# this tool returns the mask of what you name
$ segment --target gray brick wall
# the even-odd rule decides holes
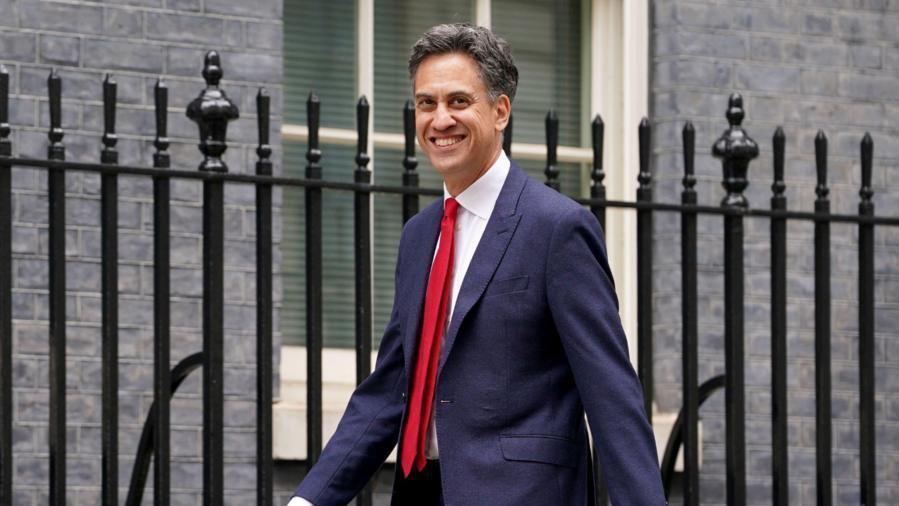
[[[844,0],[775,2],[654,0],[651,54],[651,99],[656,200],[679,201],[683,168],[680,132],[687,118],[696,126],[698,190],[701,203],[716,205],[723,197],[721,164],[710,156],[710,147],[726,126],[724,115],[729,93],[742,92],[747,112],[744,126],[760,145],[762,155],[750,165],[748,196],[751,207],[769,208],[772,175],[771,138],[777,125],[783,126],[787,136],[786,183],[790,209],[812,210],[815,196],[814,135],[820,127],[830,139],[829,179],[833,212],[856,213],[860,180],[859,143],[864,132],[869,130],[875,141],[874,181],[876,214],[899,216],[899,97],[895,83],[899,75],[899,2]],[[796,222],[789,227],[788,289],[789,417],[791,504],[815,504],[814,343],[812,224]],[[832,226],[832,312],[834,497],[837,504],[859,504],[858,406],[857,233],[853,226]],[[770,250],[767,220],[751,219],[747,221],[746,286],[747,482],[750,504],[771,504],[770,363]],[[880,228],[876,237],[876,389],[878,496],[881,504],[899,504],[899,290],[899,229]],[[664,411],[679,409],[681,396],[679,217],[659,214],[656,223],[657,248],[654,282],[656,400]],[[699,221],[700,381],[723,372],[723,254],[721,218],[706,218]],[[717,393],[702,408],[704,447],[701,484],[703,504],[725,504],[724,394]]]
[[[225,77],[222,86],[241,109],[241,119],[231,124],[226,159],[233,172],[253,172],[256,153],[255,95],[259,86],[266,86],[272,95],[272,134],[276,171],[280,171],[281,51],[281,2],[277,0],[155,0],[74,1],[0,0],[0,61],[10,70],[12,140],[15,154],[42,158],[46,156],[48,117],[45,80],[54,66],[63,78],[63,123],[68,160],[99,161],[102,120],[101,83],[105,73],[113,72],[119,86],[118,128],[120,163],[150,165],[153,151],[153,85],[161,74],[170,88],[168,119],[173,167],[195,171],[201,156],[196,147],[197,128],[185,117],[184,108],[204,87],[200,72],[205,51],[214,48],[221,53]],[[13,168],[13,240],[15,505],[47,504],[48,484],[47,416],[48,412],[47,174],[39,169]],[[67,342],[67,435],[69,504],[99,504],[101,407],[100,398],[100,279],[99,176],[73,172],[66,175]],[[255,236],[254,189],[249,186],[233,186],[226,189],[225,440],[227,504],[249,504],[255,500]],[[124,501],[137,441],[152,398],[152,183],[145,177],[119,178],[120,395],[120,498]],[[171,226],[172,364],[201,349],[201,186],[195,182],[172,183]],[[198,373],[182,385],[172,404],[172,504],[200,505],[202,484],[201,389]],[[280,241],[280,192],[275,191],[275,242]],[[275,247],[275,273],[280,269],[280,251]],[[276,307],[280,300],[280,282],[276,275]]]

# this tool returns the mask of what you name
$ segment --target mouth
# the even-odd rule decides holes
[[[429,140],[433,145],[439,148],[447,148],[459,143],[463,141],[467,137],[464,135],[455,135],[457,136],[441,137],[430,137]]]

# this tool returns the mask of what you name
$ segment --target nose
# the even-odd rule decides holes
[[[451,112],[445,105],[441,104],[436,107],[434,120],[432,123],[432,128],[439,131],[445,130],[455,125],[456,122],[451,113]]]

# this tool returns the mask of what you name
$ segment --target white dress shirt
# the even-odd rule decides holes
[[[455,197],[459,205],[457,213],[454,241],[453,273],[450,304],[445,323],[444,334],[452,319],[454,306],[467,270],[486,227],[510,168],[510,161],[502,150],[497,159],[488,171]],[[427,459],[437,459],[439,455],[436,430],[435,399],[429,425],[426,453]],[[313,506],[309,501],[295,495],[287,506]],[[452,197],[444,184],[444,201]],[[439,240],[435,251],[435,256],[439,246]],[[440,339],[442,347],[444,337]]]

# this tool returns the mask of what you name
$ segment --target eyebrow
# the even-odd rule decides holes
[[[445,95],[449,97],[461,96],[470,97],[474,97],[474,94],[466,91],[460,90],[450,92]],[[422,98],[433,98],[433,94],[423,92],[415,93],[415,99]]]

